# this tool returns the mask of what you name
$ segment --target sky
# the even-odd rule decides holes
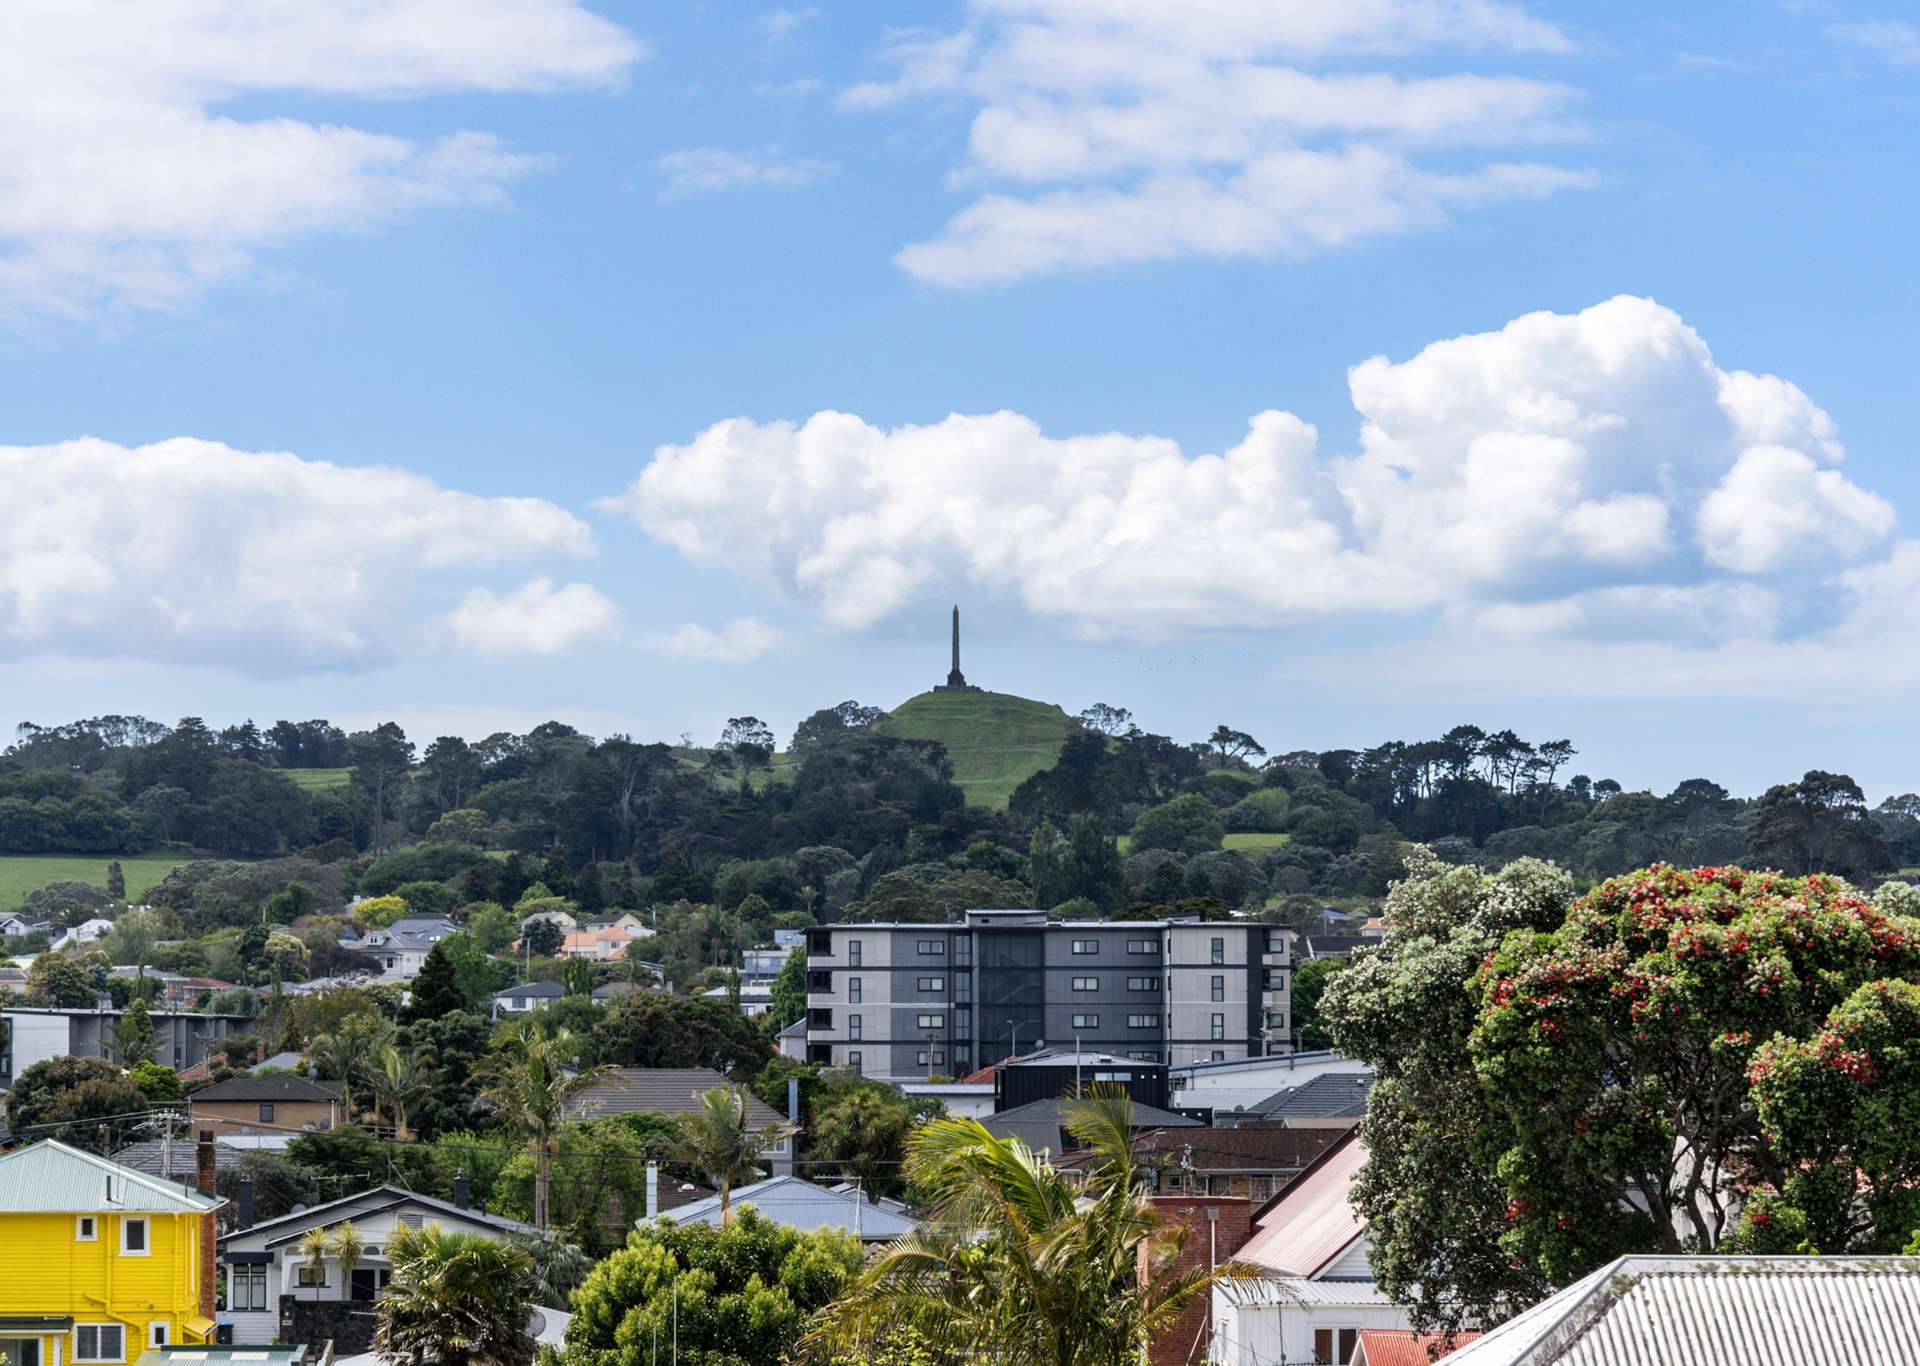
[[[1579,770],[1659,791],[1701,775],[1749,795],[1815,766],[1854,774],[1873,799],[1914,789],[1920,483],[1911,448],[1920,31],[1893,0],[1585,5],[1483,0],[973,0],[962,4],[660,5],[562,0],[309,0],[295,7],[236,0],[17,0],[0,10],[0,725],[102,714],[401,721],[418,740],[567,721],[590,733],[711,742],[729,716],[760,715],[778,730],[846,697],[888,707],[945,677],[947,608],[962,606],[969,680],[1078,709],[1104,700],[1183,740],[1230,722],[1277,752],[1430,737],[1461,721],[1576,743]]]

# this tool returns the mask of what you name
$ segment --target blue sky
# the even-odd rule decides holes
[[[963,603],[974,680],[1075,708],[1105,699],[1180,737],[1228,719],[1277,749],[1362,745],[1472,722],[1577,742],[1585,770],[1658,789],[1700,774],[1750,792],[1816,765],[1854,772],[1876,797],[1916,786],[1903,761],[1920,661],[1904,610],[1920,580],[1909,429],[1920,38],[1892,4],[1529,5],[1449,0],[1192,8],[1146,0],[995,0],[902,10],[879,5],[649,7],[550,0],[404,0],[378,33],[344,2],[215,26],[219,4],[149,6],[136,33],[46,0],[1,19],[0,284],[0,691],[11,723],[100,712],[400,719],[424,738],[567,718],[592,732],[707,739],[743,711],[779,727],[846,696],[887,706],[940,678],[947,603]]]

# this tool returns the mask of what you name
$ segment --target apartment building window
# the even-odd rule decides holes
[[[1269,1030],[1279,1033],[1283,1032],[1288,1028],[1289,1020],[1285,1012],[1268,1012],[1266,1018],[1266,1024]]]
[[[916,1027],[923,1030],[944,1028],[944,1017],[939,1014],[928,1014],[924,1013],[917,1016]]]
[[[849,1015],[848,1020],[849,1039],[853,1041],[862,1041],[862,1016],[858,1013]]]
[[[125,1360],[124,1327],[119,1324],[80,1324],[74,1328],[75,1338],[74,1361],[78,1363],[117,1363]]]
[[[953,944],[953,963],[957,966],[970,966],[972,962],[971,945],[970,936],[962,934],[955,937]]]
[[[917,953],[923,956],[945,956],[946,950],[945,940],[933,939],[931,940],[920,940],[917,944]]]
[[[1131,1014],[1127,1017],[1128,1027],[1132,1029],[1159,1028],[1161,1023],[1161,1016],[1157,1014]]]
[[[1126,942],[1128,954],[1149,955],[1158,955],[1160,951],[1160,942],[1155,939],[1133,939]]]
[[[957,1002],[971,1002],[973,998],[972,987],[972,976],[970,972],[962,971],[955,973],[953,985],[954,993],[953,999]]]
[[[1132,991],[1157,991],[1159,986],[1159,978],[1152,976],[1132,976],[1127,979],[1127,990]]]
[[[938,1066],[944,1064],[945,1059],[944,1052],[935,1049],[931,1054],[931,1059],[927,1050],[920,1050],[916,1056],[916,1064],[923,1067],[932,1066]]]
[[[833,1025],[833,1011],[829,1008],[814,1007],[809,1010],[808,1021],[810,1029],[830,1029]]]
[[[1074,939],[1071,948],[1072,953],[1078,955],[1088,955],[1097,953],[1099,949],[1099,941],[1091,939]]]
[[[1225,994],[1225,977],[1221,975],[1213,975],[1210,980],[1210,1000],[1216,1002],[1222,1002],[1226,999]]]
[[[1099,990],[1099,978],[1095,976],[1077,976],[1072,979],[1072,990],[1076,992],[1093,992]]]
[[[917,979],[917,990],[927,993],[942,993],[945,989],[945,978],[938,976],[924,976]]]
[[[862,1068],[862,1061],[863,1055],[861,1051],[855,1050],[847,1053],[847,1064],[854,1072],[859,1073]]]
[[[854,939],[848,942],[848,960],[849,966],[856,967],[862,966],[862,940]]]
[[[1211,1039],[1216,1040],[1224,1040],[1226,1036],[1225,1031],[1225,1014],[1214,1013],[1211,1017]]]
[[[1225,1050],[1216,1049],[1211,1051],[1211,1061],[1222,1061],[1226,1060],[1226,1054]]]
[[[964,1036],[970,1033],[972,1028],[971,1009],[967,1007],[956,1007],[953,1013],[953,1029],[956,1034]]]
[[[1129,1052],[1128,1057],[1134,1060],[1149,1062],[1160,1062],[1160,1054],[1158,1050],[1138,1050]]]
[[[1076,1029],[1093,1029],[1099,1027],[1099,1016],[1095,1014],[1074,1014],[1072,1018],[1072,1027]]]
[[[1211,962],[1216,965],[1223,965],[1225,961],[1225,939],[1221,937],[1213,937],[1211,941]]]
[[[1267,953],[1284,953],[1288,950],[1284,931],[1270,930],[1268,934]]]
[[[861,1003],[863,986],[861,977],[850,977],[848,981],[848,999],[850,1003],[857,1004]]]

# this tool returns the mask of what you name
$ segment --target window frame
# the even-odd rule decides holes
[[[152,1230],[150,1217],[145,1216],[123,1215],[119,1223],[119,1255],[131,1257],[147,1257],[152,1255]],[[129,1247],[129,1233],[134,1226],[140,1227],[140,1248]]]
[[[1161,946],[1159,941],[1154,939],[1133,939],[1127,941],[1127,953],[1134,955],[1147,956],[1159,956],[1161,952]]]
[[[258,1123],[271,1124],[275,1122],[275,1104],[271,1102],[261,1102],[258,1106]]]
[[[863,1042],[863,1022],[861,1013],[852,1013],[847,1016],[848,1042]]]
[[[847,978],[848,990],[848,1004],[861,1004],[863,986],[861,976],[851,976]]]
[[[1211,965],[1225,965],[1225,937],[1211,937]]]
[[[1226,1001],[1225,990],[1225,976],[1221,974],[1215,974],[1210,976],[1210,1002],[1222,1002]]]
[[[1095,1013],[1088,1014],[1076,1014],[1072,1016],[1072,1027],[1076,1029],[1099,1029],[1099,1016]]]
[[[126,1337],[125,1326],[118,1322],[89,1322],[74,1324],[72,1341],[73,1353],[71,1360],[75,1363],[121,1363],[126,1361]],[[112,1356],[104,1354],[102,1339],[105,1331],[114,1331],[117,1336],[118,1353]],[[94,1352],[90,1354],[84,1352],[82,1346],[82,1335],[90,1330],[94,1335]]]
[[[916,942],[916,956],[939,957],[945,958],[947,953],[946,941],[942,939],[923,939]]]
[[[327,1276],[327,1262],[323,1259],[316,1261],[308,1260],[295,1267],[296,1275],[295,1279],[296,1289],[324,1289],[329,1287]],[[319,1280],[310,1279],[310,1274],[318,1272]]]
[[[862,967],[862,953],[863,941],[859,939],[850,939],[847,946],[848,950],[848,967]]]
[[[1212,1013],[1211,1018],[1211,1036],[1210,1041],[1225,1041],[1226,1037],[1225,1028],[1225,1013]]]
[[[944,1015],[933,1013],[921,1013],[916,1015],[916,1029],[923,1030],[942,1030],[946,1028],[946,1019]]]
[[[148,1321],[147,1346],[151,1348],[165,1347],[171,1344],[171,1322],[163,1319]]]
[[[863,1071],[863,1050],[849,1050],[847,1054],[847,1065],[858,1074]]]
[[[1095,939],[1073,939],[1071,943],[1071,954],[1076,955],[1093,955],[1099,952],[1099,941]]]
[[[1071,991],[1076,993],[1083,992],[1098,992],[1100,988],[1100,980],[1098,976],[1076,976],[1071,979]]]
[[[75,1242],[99,1242],[99,1221],[97,1215],[76,1215],[75,1226]]]
[[[916,979],[916,990],[925,993],[945,995],[946,991],[946,977],[942,976],[924,976]]]
[[[1157,1029],[1161,1027],[1162,1015],[1157,1013],[1140,1013],[1127,1015],[1127,1028],[1132,1029]]]
[[[1158,992],[1160,988],[1160,982],[1158,977],[1141,976],[1128,977],[1127,990],[1137,992]],[[1138,985],[1144,983],[1148,985]]]
[[[269,1307],[267,1267],[263,1264],[234,1264],[228,1266],[228,1312],[266,1312]],[[236,1287],[245,1283],[249,1292],[245,1298],[250,1302],[243,1306],[237,1302],[241,1298]]]

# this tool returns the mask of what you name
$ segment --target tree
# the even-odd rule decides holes
[[[1490,874],[1473,867],[1443,864],[1422,846],[1410,852],[1408,877],[1390,892],[1382,908],[1389,932],[1383,949],[1361,956],[1328,983],[1320,1002],[1338,1051],[1372,1065],[1377,1075],[1360,1132],[1369,1152],[1353,1186],[1353,1202],[1369,1226],[1375,1278],[1389,1296],[1409,1305],[1417,1323],[1446,1331],[1501,1320],[1544,1296],[1551,1284],[1537,1267],[1508,1257],[1498,1243],[1508,1227],[1506,1187],[1479,1160],[1469,1136],[1490,1121],[1490,1106],[1466,1047],[1480,1010],[1469,985],[1478,966],[1510,933],[1551,931],[1563,921],[1574,890],[1565,872],[1527,859]]]
[[[565,933],[559,925],[550,920],[537,919],[526,922],[522,931],[523,943],[528,953],[534,956],[550,957],[558,954],[565,942]]]
[[[1684,870],[1661,866],[1604,882],[1572,908],[1563,927],[1543,936],[1511,936],[1477,971],[1480,1014],[1467,1044],[1492,1114],[1474,1140],[1483,1169],[1498,1173],[1510,1205],[1501,1251],[1563,1284],[1623,1252],[1712,1252],[1732,1233],[1740,1193],[1758,1186],[1780,1191],[1803,1172],[1791,1154],[1872,1156],[1858,1142],[1852,1091],[1817,1089],[1794,1099],[1796,1114],[1775,1106],[1784,1147],[1767,1137],[1755,1087],[1777,1069],[1808,1084],[1817,1065],[1857,1070],[1877,1087],[1877,1058],[1899,1071],[1886,1047],[1903,1027],[1882,983],[1920,973],[1920,919],[1885,913],[1833,877],[1788,878],[1729,867]],[[1901,1246],[1913,1228],[1904,1222],[1822,1250]],[[1920,1144],[1920,1131],[1882,1135],[1890,1143]],[[1896,1202],[1902,1220],[1916,1213],[1910,1196]],[[1899,1176],[1880,1165],[1883,1193]],[[1828,1236],[1840,1221],[1822,1218]]]
[[[371,731],[353,735],[347,743],[352,766],[351,783],[370,799],[373,812],[373,850],[376,856],[384,852],[387,826],[394,816],[397,794],[411,772],[415,749],[396,722],[384,722]]]
[[[1299,963],[1293,970],[1291,1020],[1297,1046],[1302,1049],[1314,1050],[1332,1048],[1332,1035],[1321,1013],[1321,1001],[1330,979],[1337,973],[1351,966],[1353,960],[1346,958],[1318,958]]]
[[[1028,839],[1028,883],[1033,889],[1036,902],[1043,908],[1049,908],[1070,899],[1066,869],[1066,845],[1055,826],[1043,816],[1035,825]]]
[[[368,1083],[373,1060],[393,1041],[394,1025],[376,1013],[361,1012],[345,1016],[332,1032],[312,1037],[308,1047],[308,1056],[323,1079],[340,1081],[343,1086],[343,1108],[350,1121],[357,1113],[354,1100],[354,1086]]]
[[[1216,806],[1205,797],[1196,793],[1187,793],[1142,813],[1132,827],[1131,848],[1135,854],[1149,849],[1162,849],[1178,853],[1200,853],[1220,848],[1226,832]]]
[[[115,902],[124,904],[127,900],[127,888],[123,869],[118,859],[108,862],[106,873],[106,892]]]
[[[548,1228],[551,1163],[556,1135],[566,1120],[569,1103],[581,1092],[601,1081],[611,1069],[603,1066],[572,1070],[580,1051],[580,1041],[565,1028],[550,1034],[538,1020],[515,1021],[503,1045],[477,1073],[486,1083],[479,1094],[482,1102],[502,1123],[524,1135],[535,1166],[534,1223],[540,1229]]]
[[[804,949],[796,949],[788,955],[771,986],[769,1016],[775,1028],[785,1028],[806,1015],[807,980],[806,955]]]
[[[264,948],[264,956],[273,965],[276,988],[278,983],[288,977],[298,979],[303,975],[309,959],[309,951],[306,946],[297,936],[276,930],[268,935]]]
[[[662,1361],[675,1341],[683,1359],[713,1366],[760,1366],[789,1360],[812,1316],[825,1309],[854,1277],[861,1265],[861,1247],[850,1234],[834,1231],[803,1233],[774,1223],[749,1207],[726,1227],[658,1222],[633,1233],[626,1246],[595,1267],[573,1299],[574,1316],[561,1360],[569,1366],[644,1366],[653,1360],[655,1343]]]
[[[444,942],[434,944],[422,962],[421,969],[410,985],[409,1003],[401,1013],[401,1023],[435,1018],[448,1013],[467,1009],[473,1003],[459,987],[454,963],[445,951]]]
[[[1860,788],[1849,776],[1815,770],[1806,773],[1798,783],[1774,786],[1756,803],[1748,830],[1748,845],[1756,857],[1777,862],[1784,870],[1800,874],[1829,871],[1852,875],[1879,871],[1893,867],[1886,845],[1872,820]]]
[[[515,937],[514,917],[499,903],[487,902],[470,908],[466,919],[466,931],[483,952],[490,954],[502,952],[511,945]]]
[[[1106,915],[1119,910],[1126,900],[1127,884],[1125,869],[1114,842],[1095,815],[1084,813],[1074,817],[1070,825],[1063,871],[1066,895],[1062,900],[1081,898],[1091,901]]]
[[[381,1050],[376,1065],[368,1071],[377,1106],[384,1106],[392,1117],[396,1137],[404,1141],[407,1136],[408,1111],[429,1094],[436,1080],[432,1065],[420,1051],[405,1051],[390,1045]]]
[[[719,1189],[722,1224],[731,1220],[731,1187],[753,1181],[761,1175],[761,1162],[766,1149],[793,1132],[787,1125],[755,1126],[751,1113],[749,1091],[737,1084],[697,1093],[698,1108],[676,1118],[675,1158],[705,1174]]]
[[[657,990],[633,994],[618,1003],[594,1031],[595,1052],[602,1061],[624,1067],[710,1068],[724,1074],[743,1077],[755,1075],[774,1054],[765,1035],[725,1002],[699,997],[681,997]]]
[[[880,1252],[853,1283],[823,1310],[801,1346],[800,1358],[821,1362],[840,1352],[863,1354],[901,1333],[920,1334],[937,1354],[1023,1366],[1106,1366],[1143,1359],[1150,1339],[1191,1305],[1204,1302],[1228,1268],[1178,1267],[1186,1227],[1164,1223],[1142,1188],[1142,1170],[1131,1148],[1132,1104],[1124,1095],[1098,1086],[1093,1096],[1064,1105],[1066,1124],[1091,1154],[1083,1182],[1072,1182],[1013,1138],[996,1138],[973,1119],[937,1119],[915,1134],[908,1148],[906,1175],[932,1204],[918,1229]]]
[[[1207,746],[1214,751],[1220,763],[1225,764],[1251,757],[1265,757],[1266,750],[1248,733],[1234,729],[1223,723],[1218,725],[1206,741]]]
[[[392,1279],[380,1301],[374,1351],[388,1366],[525,1366],[533,1360],[536,1346],[525,1330],[536,1286],[532,1257],[512,1244],[477,1234],[447,1233],[434,1223],[418,1229],[397,1224],[387,1244]]]
[[[157,1105],[177,1103],[185,1100],[184,1089],[175,1070],[171,1067],[149,1060],[132,1063],[126,1075],[140,1090],[150,1103]]]
[[[113,1065],[101,1059],[61,1056],[30,1065],[16,1077],[6,1099],[8,1123],[16,1138],[27,1142],[50,1137],[103,1155],[113,1151],[150,1107],[145,1094]]]
[[[94,1005],[98,994],[85,969],[80,966],[74,955],[64,952],[44,952],[36,957],[27,972],[26,993],[30,1001],[60,1008],[84,1008]]]
[[[143,996],[135,996],[121,1016],[115,1030],[116,1049],[123,1065],[129,1066],[153,1061],[156,1048],[156,1037],[147,1002]]]
[[[1132,715],[1129,710],[1100,702],[1096,702],[1079,713],[1076,719],[1087,730],[1109,737],[1117,737],[1132,729]]]
[[[720,737],[719,748],[743,774],[754,768],[765,767],[771,763],[775,742],[772,730],[757,717],[746,716],[729,719]]]
[[[889,1087],[874,1083],[858,1083],[839,1090],[813,1107],[807,1133],[807,1156],[813,1165],[828,1164],[840,1180],[854,1180],[869,1197],[899,1196],[906,1189],[901,1170],[910,1136],[923,1117],[913,1103]]]

